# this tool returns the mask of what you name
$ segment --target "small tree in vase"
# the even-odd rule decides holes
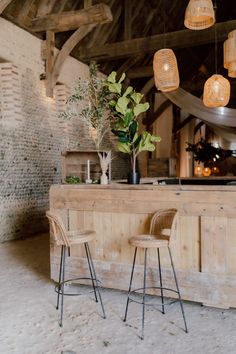
[[[73,90],[72,95],[68,98],[66,110],[60,116],[66,119],[70,119],[74,117],[82,120],[88,128],[89,134],[95,145],[100,161],[102,171],[102,175],[100,180],[101,184],[108,184],[108,179],[106,175],[111,158],[111,153],[99,152],[103,141],[110,129],[109,118],[109,107],[108,103],[107,90],[104,85],[104,79],[98,75],[98,68],[95,63],[91,63],[89,67],[89,79],[85,80],[79,79]]]

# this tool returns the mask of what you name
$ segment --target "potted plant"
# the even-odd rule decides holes
[[[128,177],[128,183],[133,184],[139,183],[139,174],[137,170],[137,156],[143,151],[155,151],[155,143],[160,141],[161,137],[150,134],[146,129],[141,131],[138,119],[140,115],[149,109],[149,102],[142,102],[143,96],[141,93],[135,91],[133,87],[129,86],[126,88],[123,82],[125,78],[124,72],[119,80],[117,80],[117,73],[114,71],[106,78],[105,85],[108,89],[110,96],[109,104],[111,112],[110,122],[112,133],[118,137],[118,150],[122,152],[130,155],[131,167],[131,171]]]
[[[82,120],[87,126],[90,136],[94,143],[99,156],[102,173],[100,180],[101,184],[107,184],[108,180],[106,173],[108,169],[108,166],[111,162],[111,152],[100,152],[101,146],[106,135],[110,131],[109,116],[109,110],[107,94],[107,90],[104,85],[104,78],[99,74],[97,65],[93,62],[91,62],[89,68],[89,78],[86,80],[79,79],[76,84],[71,95],[69,97],[67,101],[66,110],[59,116],[65,119],[78,118]]]

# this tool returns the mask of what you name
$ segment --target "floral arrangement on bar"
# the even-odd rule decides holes
[[[194,157],[195,161],[204,163],[204,167],[209,167],[213,166],[216,161],[219,160],[223,160],[228,157],[232,155],[233,151],[231,150],[225,150],[219,146],[218,147],[214,146],[211,142],[206,141],[205,139],[201,138],[198,142],[194,144],[190,143],[185,143],[187,144],[186,151],[192,152]]]

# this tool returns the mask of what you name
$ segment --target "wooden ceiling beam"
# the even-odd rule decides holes
[[[1,0],[0,3],[0,14],[4,11],[6,7],[10,4],[12,0]]]
[[[149,79],[143,87],[141,91],[141,93],[145,96],[149,95],[148,94],[152,89],[155,85],[154,79],[153,77]]]
[[[131,57],[124,62],[119,68],[117,71],[118,76],[119,76],[123,73],[125,73],[140,60],[143,58],[143,54],[140,54],[140,55],[133,57]],[[128,79],[129,78],[127,74]]]
[[[38,5],[37,16],[38,17],[40,17],[48,14],[52,12],[54,6],[57,0],[40,0]]]
[[[48,97],[52,97],[53,91],[52,93],[51,85],[52,75],[54,62],[54,58],[55,38],[55,33],[51,31],[47,31],[46,34],[46,94]]]
[[[151,66],[146,66],[138,67],[131,69],[127,72],[127,76],[131,79],[142,78],[146,77],[150,77],[153,76],[153,66],[149,65]]]
[[[92,6],[92,0],[84,0],[84,8],[88,8]]]
[[[17,17],[17,21],[18,21],[20,25],[27,26],[29,25],[31,20],[28,16],[31,9],[31,7],[34,3],[34,0],[25,0],[25,1],[21,6],[21,8]]]
[[[91,25],[86,25],[82,26],[73,33],[71,37],[67,40],[58,54],[53,64],[54,65],[50,65],[50,71],[46,72],[46,93],[48,97],[53,97],[53,90],[55,86],[59,76],[61,68],[67,58],[75,46],[97,25],[95,24],[89,24]],[[47,33],[52,33],[48,31]],[[50,50],[48,48],[47,52]]]
[[[119,3],[119,7],[116,9],[112,23],[103,25],[104,26],[98,26],[94,31],[93,35],[88,44],[87,47],[93,47],[97,42],[103,45],[104,44],[105,44],[111,33],[115,31],[114,30],[117,25],[121,14],[122,8],[120,4]],[[115,2],[115,0],[111,0],[110,6],[112,10],[112,8]]]
[[[131,29],[132,19],[131,4],[131,0],[125,0],[124,8],[125,12],[124,25],[124,39],[127,40],[131,39],[132,38]]]
[[[83,48],[80,52],[80,60],[87,61],[94,60],[99,61],[112,60],[122,58],[133,55],[136,55],[143,52],[148,53],[152,53],[159,49],[163,48],[163,41],[165,36],[166,47],[175,49],[178,48],[192,47],[215,42],[215,31],[214,26],[203,31],[182,30],[143,38],[138,38],[104,45],[91,48]],[[232,20],[216,24],[217,36],[218,41],[222,41],[226,39],[229,32],[236,28],[236,20]]]
[[[95,5],[88,8],[76,11],[71,11],[63,12],[59,14],[51,14],[35,18],[31,21],[31,25],[28,29],[35,32],[47,31],[60,32],[76,29],[81,26],[86,25],[102,23],[106,23],[112,21],[112,16],[111,12],[110,7],[102,3]]]
[[[156,110],[156,111],[149,115],[143,118],[143,124],[149,126],[153,125],[153,124],[161,115],[168,107],[172,105],[171,101],[169,101],[168,99],[162,103]]]

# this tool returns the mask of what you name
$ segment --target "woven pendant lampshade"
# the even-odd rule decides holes
[[[215,14],[212,2],[211,0],[190,0],[185,12],[185,18],[184,23],[185,27],[186,27],[193,30],[200,30],[205,29],[211,26],[215,23]]]
[[[165,48],[157,51],[154,56],[153,65],[154,74],[154,78],[155,84],[158,90],[165,92],[173,91],[179,87],[179,75],[177,61],[174,53],[173,50]]]
[[[231,65],[230,65],[228,69],[228,76],[232,78],[236,78],[236,63],[235,63]]]
[[[228,69],[228,75],[231,77],[236,77],[236,31],[234,30],[228,34],[228,38],[224,43],[224,67]]]
[[[222,107],[227,105],[229,101],[230,95],[230,84],[228,80],[221,75],[215,74],[214,74],[205,82],[203,96],[203,102],[205,106],[210,107]]]

